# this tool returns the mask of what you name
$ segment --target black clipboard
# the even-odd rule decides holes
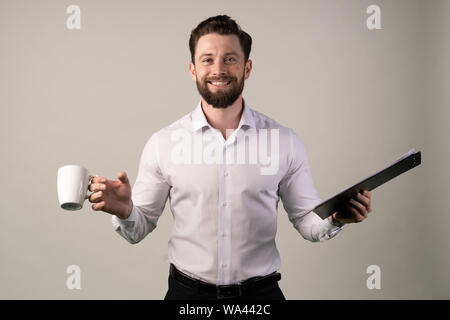
[[[322,202],[310,211],[313,211],[323,219],[327,218],[342,207],[348,200],[359,192],[365,190],[370,191],[409,170],[421,164],[421,152],[416,152],[412,149],[410,152],[414,151],[415,152],[402,159],[395,162],[391,165],[377,173],[350,187],[325,201]]]

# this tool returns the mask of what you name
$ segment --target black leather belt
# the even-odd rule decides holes
[[[170,266],[170,275],[176,280],[192,288],[196,288],[200,292],[217,294],[218,299],[238,297],[251,290],[256,290],[276,284],[281,278],[281,274],[276,272],[273,273],[266,276],[250,278],[238,284],[226,285],[216,285],[204,282],[193,278],[181,272],[172,264]]]

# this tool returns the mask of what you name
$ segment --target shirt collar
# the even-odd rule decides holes
[[[192,131],[197,131],[197,130],[206,126],[212,128],[208,122],[204,113],[201,106],[201,100],[197,106],[192,112],[191,118],[192,124]],[[243,98],[244,104],[244,108],[240,120],[237,130],[238,129],[245,125],[252,128],[256,128],[252,110],[250,108]]]

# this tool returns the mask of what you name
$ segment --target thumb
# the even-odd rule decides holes
[[[118,179],[123,183],[127,183],[129,182],[126,172],[120,172],[118,175]]]

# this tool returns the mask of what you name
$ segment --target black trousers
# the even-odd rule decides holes
[[[244,291],[241,296],[223,299],[218,300],[217,294],[210,292],[200,291],[198,287],[191,287],[177,280],[171,275],[169,275],[168,282],[168,290],[165,296],[164,300],[216,300],[220,301],[232,299],[233,300],[286,300],[277,282],[270,283],[262,287],[254,288]]]

